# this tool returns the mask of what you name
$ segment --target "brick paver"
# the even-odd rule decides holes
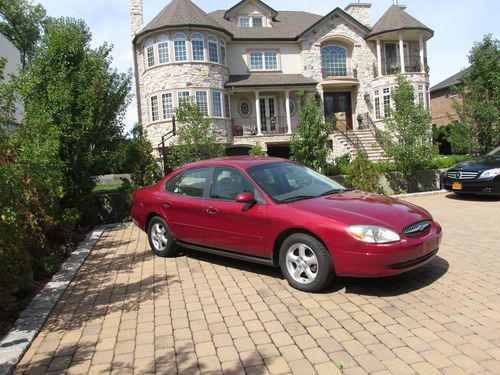
[[[155,257],[149,249],[145,234],[132,226],[106,231],[56,306],[44,328],[16,368],[16,373],[128,373],[201,374],[212,373],[235,374],[366,374],[498,373],[500,366],[500,259],[500,201],[489,199],[456,199],[449,194],[407,199],[428,209],[443,226],[444,240],[438,256],[427,265],[404,275],[383,279],[338,279],[324,294],[304,294],[289,287],[278,270],[192,252],[169,259]]]

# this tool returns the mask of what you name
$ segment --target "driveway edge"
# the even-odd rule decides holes
[[[34,297],[26,308],[22,311],[10,332],[0,341],[0,375],[9,375],[14,371],[15,367],[27,350],[42,328],[52,310],[72,280],[83,263],[90,253],[105,230],[130,225],[129,223],[121,224],[122,223],[99,226],[94,228],[78,246],[76,250],[72,252],[71,256],[62,264],[59,270],[38,294]]]

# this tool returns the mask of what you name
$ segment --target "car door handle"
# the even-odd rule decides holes
[[[213,207],[210,207],[206,209],[206,213],[209,214],[214,215],[218,214],[219,210],[218,209]]]
[[[163,204],[163,208],[167,209],[168,208],[172,205],[171,204],[170,202],[164,202]]]

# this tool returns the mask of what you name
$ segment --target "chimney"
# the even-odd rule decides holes
[[[143,9],[142,0],[130,0],[130,8],[131,30],[131,34],[133,39],[143,28]]]
[[[358,21],[366,26],[370,27],[372,26],[371,13],[371,3],[362,3],[356,2],[358,3],[350,3],[345,9],[345,11]]]

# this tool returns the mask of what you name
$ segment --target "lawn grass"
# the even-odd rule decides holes
[[[114,193],[118,192],[123,183],[120,182],[115,182],[117,183],[107,184],[102,184],[98,185],[94,188],[93,192],[97,194],[105,194]]]

